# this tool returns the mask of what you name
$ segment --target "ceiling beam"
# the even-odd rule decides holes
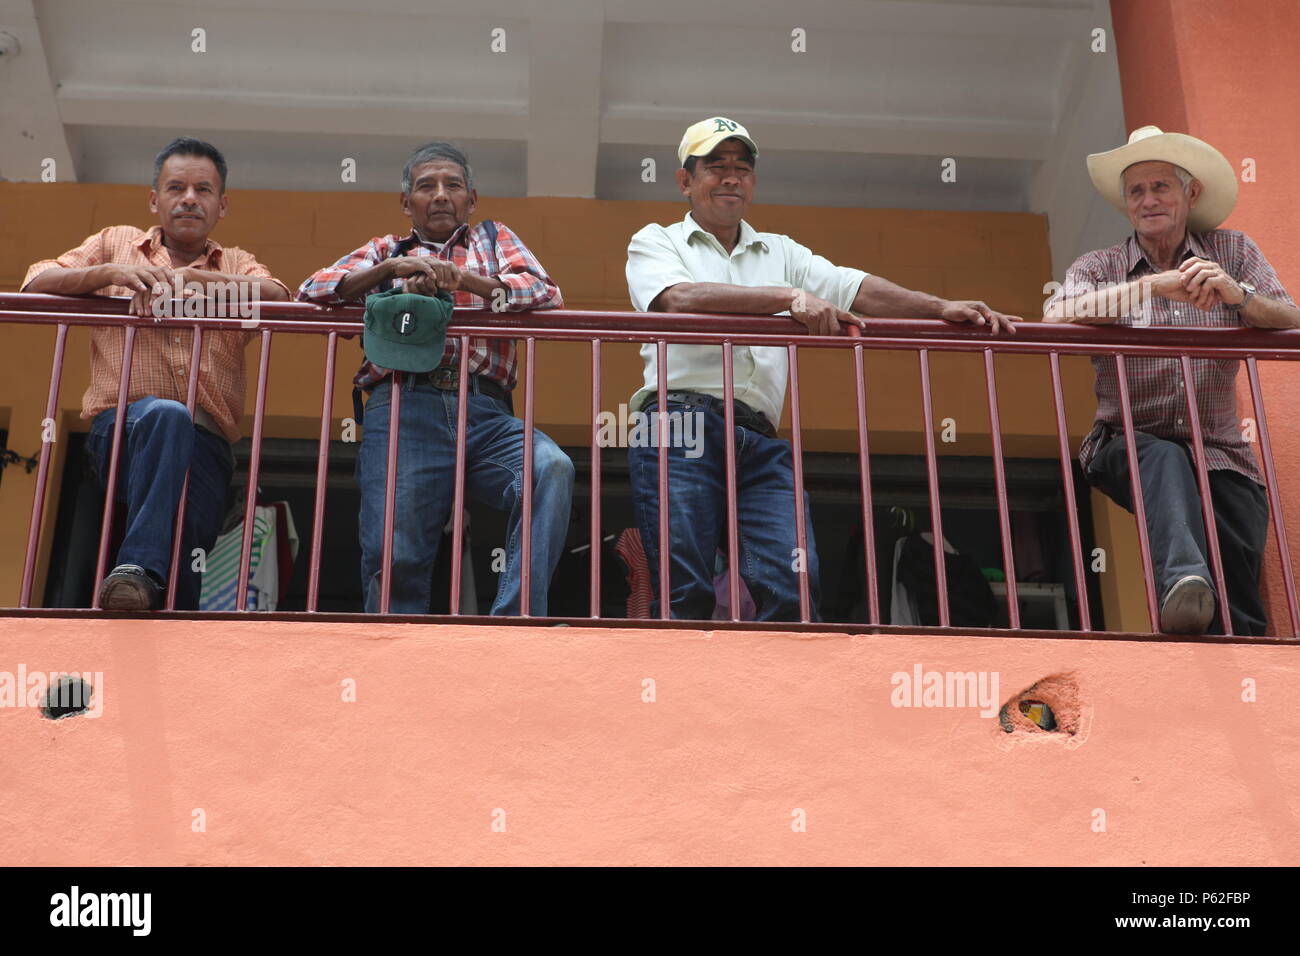
[[[648,24],[791,29],[795,27],[893,33],[952,34],[998,37],[1015,36],[1060,38],[1064,29],[1091,28],[1095,18],[1090,0],[1021,0],[1013,5],[977,0],[802,0],[795,5],[786,0],[745,0],[741,3],[702,3],[697,0],[601,0],[599,17],[607,23]],[[470,8],[460,0],[368,0],[363,13],[368,16],[519,17],[521,0],[476,0]],[[357,0],[275,0],[271,9],[320,16],[324,14],[358,14]],[[267,4],[247,0],[168,0],[168,7],[189,8],[207,15],[240,11],[266,12]],[[158,6],[158,0],[95,0],[119,6]],[[547,6],[561,7],[567,0],[538,3],[530,0],[536,10],[544,12]]]
[[[527,159],[527,196],[595,197],[600,135],[602,88],[603,5],[601,0],[534,0],[529,30],[529,109]]]
[[[528,104],[518,101],[444,101],[399,96],[342,98],[331,95],[239,92],[130,86],[111,87],[65,84],[58,93],[58,107],[66,124],[75,125],[178,129],[232,129],[273,132],[410,137],[413,130],[435,129],[446,139],[524,139],[528,130]]]
[[[1065,60],[1057,104],[1057,128],[1047,140],[1047,154],[1029,186],[1030,210],[1047,214],[1054,275],[1061,279],[1066,269],[1083,252],[1112,244],[1124,231],[1123,218],[1092,186],[1086,170],[1086,154],[1114,148],[1125,140],[1119,72],[1112,41],[1106,53],[1093,53],[1084,40],[1073,43]],[[1102,26],[1111,34],[1110,10],[1104,0],[1097,0]]]
[[[353,0],[276,0],[269,4],[261,0],[167,0],[166,7],[196,10],[206,16],[245,12],[264,14],[270,12],[284,12],[316,15],[327,14],[342,14],[367,17],[384,16],[451,17],[462,18],[506,17],[515,18],[520,16],[520,0],[477,0],[469,7],[461,0],[368,0],[363,9]],[[119,6],[159,7],[159,0],[84,0],[88,3]]]
[[[1012,6],[975,2],[935,2],[928,0],[801,0],[795,5],[786,0],[746,0],[742,7],[731,3],[704,4],[694,0],[607,0],[605,16],[608,22],[632,24],[683,24],[695,29],[712,26],[724,28],[775,28],[877,33],[1005,37],[1039,37],[1056,39],[1101,25],[1089,0],[1044,0]]]
[[[76,182],[77,174],[57,104],[42,37],[32,0],[0,0],[0,31],[17,39],[19,50],[0,56],[0,131],[0,178],[16,181],[41,182],[47,160],[53,159],[56,181]]]
[[[896,116],[867,118],[833,115],[745,112],[745,122],[758,138],[761,134],[761,149],[867,153],[887,155],[923,155],[1028,160],[1044,159],[1052,130],[1040,124],[959,120],[916,120]],[[607,111],[601,125],[603,142],[636,145],[679,142],[683,129],[699,119],[697,112],[617,108]]]

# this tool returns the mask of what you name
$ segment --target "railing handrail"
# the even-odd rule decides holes
[[[822,347],[851,347],[855,343],[877,348],[927,347],[966,350],[991,348],[995,351],[1039,353],[1054,350],[1067,354],[1104,354],[1122,349],[1128,354],[1236,358],[1252,355],[1263,360],[1300,360],[1300,330],[1204,327],[1136,327],[1027,321],[1017,325],[1016,335],[990,335],[986,329],[929,319],[869,318],[861,340],[838,336],[813,336],[801,323],[784,316],[768,316],[561,309],[497,313],[487,310],[455,309],[448,333],[490,336],[504,329],[522,336],[586,340],[597,334],[610,341],[634,340],[636,336],[666,336],[671,343],[703,344],[726,337],[739,344],[782,345],[802,341]],[[168,317],[159,319],[126,315],[129,299],[119,297],[0,293],[0,323],[99,325],[107,318],[123,326],[192,328],[196,325],[215,330],[250,330],[240,318]],[[352,335],[363,331],[363,308],[355,306],[323,306],[299,302],[260,302],[256,328],[280,332]]]
[[[1071,516],[1075,510],[1060,363],[1061,355],[1113,355],[1119,378],[1130,474],[1151,626],[1156,631],[1159,619],[1145,519],[1125,361],[1136,356],[1161,356],[1181,362],[1184,379],[1190,378],[1192,358],[1224,358],[1246,364],[1293,634],[1300,634],[1300,616],[1259,379],[1259,360],[1300,358],[1300,332],[1234,328],[1078,326],[1032,322],[1019,325],[1016,334],[992,335],[988,329],[934,320],[871,319],[863,335],[816,336],[790,317],[560,310],[506,313],[458,309],[448,332],[468,351],[471,337],[524,339],[523,554],[519,615],[529,616],[532,449],[535,412],[534,374],[537,340],[584,341],[592,350],[592,489],[599,490],[601,343],[654,343],[659,369],[667,367],[669,343],[720,346],[724,394],[732,394],[734,347],[744,344],[786,348],[789,364],[794,502],[803,502],[798,350],[853,348],[857,393],[857,423],[863,509],[863,544],[871,623],[879,624],[870,486],[864,355],[869,350],[906,350],[916,353],[920,375],[936,580],[946,580],[930,363],[931,352],[981,352],[990,418],[1010,626],[1020,628],[996,380],[995,354],[1044,354],[1051,372],[1062,480]],[[221,303],[236,315],[218,319],[195,316],[140,317],[128,315],[128,298],[0,293],[0,322],[52,325],[56,331],[46,419],[56,415],[68,330],[73,326],[124,326],[123,352],[95,576],[96,594],[106,571],[112,507],[137,329],[155,327],[190,329],[194,336],[186,408],[195,413],[203,334],[219,329],[257,331],[261,343],[238,581],[246,580],[250,569],[252,527],[273,335],[278,332],[326,335],[326,349],[308,611],[315,612],[324,508],[323,481],[328,465],[337,341],[363,331],[363,309],[298,303],[258,303],[255,311],[234,308],[247,303]],[[464,539],[460,517],[466,470],[467,364],[460,364],[450,610],[459,613],[459,559]],[[1190,390],[1185,396],[1192,425],[1193,454],[1220,608],[1229,601],[1209,498],[1210,490],[1198,404]],[[735,409],[729,400],[724,407],[732,620],[738,621]],[[380,613],[389,613],[396,493],[397,429],[388,430]],[[28,608],[34,583],[50,455],[40,455],[19,604]],[[1090,628],[1079,526],[1071,519],[1069,533],[1081,628]],[[668,418],[659,418],[658,501],[668,501]],[[667,509],[659,509],[659,580],[669,580]],[[170,581],[180,569],[180,537],[186,500],[183,486],[174,526]],[[799,569],[799,620],[806,624],[814,618],[806,566]],[[592,496],[591,554],[599,552],[601,535],[598,498]],[[795,504],[796,553],[806,549],[806,514]],[[599,618],[599,572],[592,562],[592,620]],[[951,626],[945,589],[938,589],[939,627]],[[392,389],[389,417],[400,421],[401,388]],[[659,407],[667,405],[667,385],[661,376],[656,386]],[[668,602],[662,602],[659,619],[669,621]],[[43,453],[54,439],[51,432],[41,439]]]

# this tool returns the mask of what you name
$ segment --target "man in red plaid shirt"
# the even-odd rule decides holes
[[[1234,206],[1238,185],[1233,167],[1216,149],[1196,138],[1147,126],[1133,132],[1126,146],[1087,157],[1093,184],[1129,218],[1135,232],[1118,245],[1085,254],[1070,266],[1064,284],[1045,306],[1045,321],[1125,325],[1300,328],[1300,313],[1257,245],[1244,233],[1217,228]],[[1193,382],[1185,384],[1179,358],[1129,357],[1127,365],[1137,457],[1160,605],[1160,630],[1167,633],[1206,633],[1217,617],[1198,487],[1191,457],[1186,385],[1192,384],[1197,401],[1233,633],[1257,635],[1267,633],[1267,615],[1258,590],[1268,522],[1268,506],[1261,474],[1237,416],[1235,382],[1241,363],[1233,360],[1194,359],[1191,363]],[[1114,357],[1093,357],[1098,405],[1096,424],[1081,446],[1080,460],[1091,483],[1130,511],[1130,475]]]
[[[459,337],[448,334],[442,360],[432,373],[404,375],[398,454],[390,609],[392,613],[428,613],[431,599],[431,570],[453,502],[459,365],[467,361],[466,495],[508,513],[506,559],[492,614],[519,614],[520,596],[523,448],[523,423],[513,415],[511,393],[517,381],[515,340],[470,338],[467,355],[461,356]],[[321,304],[353,304],[402,284],[403,290],[432,296],[442,289],[453,295],[455,307],[514,311],[563,307],[561,292],[520,238],[500,222],[468,223],[478,201],[472,172],[465,154],[452,144],[433,142],[415,149],[403,170],[401,208],[413,223],[409,235],[376,238],[304,281],[297,298]],[[367,393],[357,474],[362,496],[359,527],[366,610],[379,610],[391,379],[391,372],[365,360],[353,382]],[[574,472],[572,462],[547,435],[534,430],[533,504],[530,615],[546,615],[548,585],[567,537]]]

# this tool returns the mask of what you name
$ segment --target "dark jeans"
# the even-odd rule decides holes
[[[198,610],[201,575],[194,570],[193,549],[210,550],[218,537],[226,511],[226,496],[234,466],[233,452],[225,438],[196,426],[183,403],[149,396],[127,405],[115,500],[126,505],[125,536],[114,563],[139,565],[165,582],[169,571],[176,514],[187,466],[190,474],[177,582],[167,582],[175,588],[177,610]],[[106,485],[116,409],[108,409],[95,416],[85,445],[93,469],[102,485]]]
[[[755,602],[757,620],[800,620],[791,445],[736,425],[735,438],[739,554],[734,561]],[[715,605],[714,572],[716,551],[726,549],[727,509],[725,453],[725,418],[711,411],[669,401],[669,414],[700,415],[697,448],[668,447],[671,616],[693,620],[711,620]],[[653,614],[658,615],[659,531],[658,447],[629,447],[629,472],[634,508],[656,598]],[[804,497],[811,620],[820,621],[818,563],[807,493]],[[648,413],[657,408],[653,401],[642,410]],[[657,424],[648,431],[657,435]]]
[[[458,392],[408,383],[403,386],[398,450],[390,612],[395,613],[428,613],[431,600],[431,571],[453,503]],[[467,409],[465,497],[508,512],[506,554],[492,614],[519,615],[521,590],[523,441],[524,423],[513,415],[505,400],[477,392],[472,377]],[[571,460],[547,435],[534,430],[532,556],[530,571],[530,616],[546,616],[549,584],[567,538],[575,471]],[[388,436],[390,427],[391,385],[387,380],[375,388],[365,405],[363,434],[356,474],[361,493],[360,530],[362,584],[367,612],[378,612],[380,599]]]
[[[1216,588],[1209,562],[1199,491],[1190,451],[1183,443],[1158,438],[1140,430],[1135,437],[1158,601],[1182,576],[1199,575]],[[1259,583],[1269,517],[1265,488],[1233,470],[1211,470],[1208,474],[1234,634],[1241,635],[1267,634],[1267,613],[1260,596]],[[1124,437],[1117,431],[1100,447],[1088,468],[1088,480],[1131,513],[1130,474]],[[1211,631],[1222,633],[1221,606]]]

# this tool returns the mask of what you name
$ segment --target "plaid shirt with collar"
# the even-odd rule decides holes
[[[1235,383],[1241,364],[1239,360],[1193,359],[1191,365],[1208,468],[1232,470],[1262,484],[1262,475],[1238,418]],[[1158,437],[1190,444],[1192,440],[1181,363],[1177,358],[1128,357],[1127,364],[1134,428]],[[1174,259],[1179,263],[1194,255],[1217,263],[1234,279],[1251,283],[1259,295],[1294,304],[1259,247],[1243,232],[1220,229],[1205,233],[1189,233]],[[1045,306],[1045,311],[1059,301],[1156,272],[1133,234],[1117,245],[1085,254],[1072,264],[1061,287]],[[1238,327],[1243,325],[1240,315],[1221,305],[1204,312],[1189,304],[1154,296],[1143,310],[1120,316],[1116,324],[1126,326]],[[1115,359],[1111,356],[1093,356],[1098,407],[1094,427],[1081,446],[1078,458],[1086,470],[1102,441],[1102,423],[1122,433],[1122,419]]]
[[[335,291],[340,281],[352,271],[372,267],[395,255],[430,256],[452,261],[461,268],[481,276],[497,278],[506,286],[506,311],[563,308],[563,300],[559,289],[521,239],[502,223],[496,222],[496,241],[482,222],[472,226],[462,224],[439,250],[419,237],[414,230],[405,238],[390,235],[374,239],[304,281],[296,295],[299,300],[325,305],[357,304],[367,296],[392,289],[396,282],[384,282],[352,301],[338,297]],[[469,340],[469,372],[491,378],[509,391],[517,382],[515,340],[473,338]],[[353,379],[355,388],[370,389],[392,373],[366,359]],[[489,304],[481,297],[459,288],[452,293],[456,309],[488,308]],[[448,336],[440,367],[457,367],[459,363],[459,338]]]
[[[208,413],[228,441],[239,440],[246,386],[245,347],[257,332],[209,331],[203,338],[196,403],[199,409]],[[127,399],[129,403],[150,395],[184,403],[187,397],[193,333],[189,329],[137,327]],[[134,226],[120,225],[107,228],[87,238],[81,245],[53,259],[38,261],[29,267],[22,288],[44,271],[55,268],[81,268],[112,263],[172,267],[170,253],[163,243],[162,227],[155,225],[145,232]],[[81,418],[90,419],[103,410],[116,407],[125,346],[124,326],[94,326],[91,330],[91,381],[83,397]],[[199,269],[274,281],[289,295],[288,288],[251,254],[237,247],[223,247],[208,238],[203,252],[189,264]],[[131,297],[134,290],[121,286],[109,286],[97,291],[95,295]]]

